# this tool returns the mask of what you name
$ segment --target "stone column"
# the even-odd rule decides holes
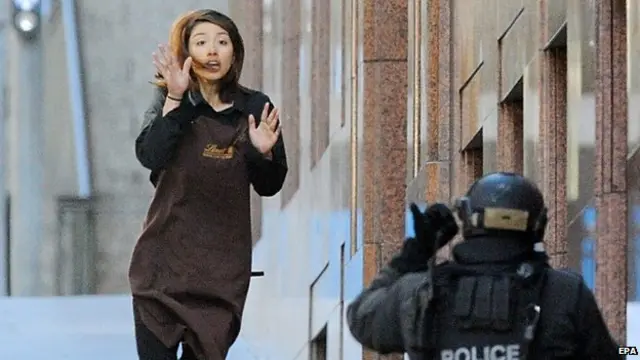
[[[627,278],[627,257],[628,251],[627,228],[627,186],[626,182],[627,142],[627,97],[626,2],[622,0],[604,0],[596,2],[596,47],[597,51],[596,68],[596,143],[595,147],[596,159],[595,189],[596,207],[598,215],[596,253],[597,260],[596,281],[596,295],[607,324],[618,342],[622,344],[626,342]]]
[[[406,133],[407,91],[408,0],[361,0],[358,4],[362,46],[360,63],[363,79],[361,88],[363,103],[363,126],[359,129],[363,134],[363,145],[359,155],[363,165],[360,175],[363,184],[364,272],[365,287],[380,268],[401,245],[404,237],[405,195],[405,176],[407,149]],[[375,354],[365,351],[364,359],[377,358]]]

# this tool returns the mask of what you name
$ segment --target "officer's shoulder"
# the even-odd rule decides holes
[[[550,267],[547,271],[548,277],[555,281],[563,283],[572,284],[580,284],[580,285],[584,283],[584,279],[580,273],[572,269],[566,268],[561,268],[555,269]]]
[[[560,269],[550,269],[547,270],[546,285],[547,290],[545,292],[547,297],[554,300],[553,303],[566,303],[570,309],[577,306],[582,293],[588,288],[581,274],[573,270],[564,268]]]
[[[430,286],[432,279],[429,271],[423,271],[419,272],[413,272],[402,275],[395,283],[395,286],[398,293],[397,295],[403,298],[412,297],[415,293],[416,289]]]
[[[423,271],[417,272],[413,272],[402,275],[400,279],[402,282],[408,284],[423,283],[426,281],[430,281],[431,279],[430,272],[429,270],[425,270]]]

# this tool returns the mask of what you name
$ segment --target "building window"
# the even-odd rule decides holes
[[[96,263],[98,250],[95,237],[94,226],[93,199],[84,199],[73,197],[59,197],[58,202],[58,240],[55,259],[56,267],[56,276],[55,291],[56,295],[96,294],[97,290],[97,274]]]
[[[415,237],[414,224],[413,216],[409,207],[407,207],[405,217],[405,238]],[[426,203],[415,203],[422,212],[426,211],[427,205]]]
[[[594,290],[595,286],[596,267],[595,252],[595,240],[591,237],[587,237],[582,240],[581,245],[582,254],[581,261],[581,272],[585,282],[589,288],[589,289]]]
[[[633,242],[633,256],[631,262],[633,265],[633,270],[631,271],[630,278],[632,279],[634,288],[629,293],[628,301],[640,301],[640,238],[640,234],[634,237]]]
[[[581,252],[580,265],[581,273],[587,286],[593,291],[595,289],[596,267],[596,250],[595,252],[596,243],[594,235],[596,230],[596,221],[597,217],[595,208],[591,207],[587,207],[584,211],[582,216],[583,230],[587,235],[581,241]]]

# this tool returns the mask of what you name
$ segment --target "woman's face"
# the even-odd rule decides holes
[[[219,26],[209,22],[201,22],[194,26],[189,39],[188,47],[190,55],[194,61],[193,71],[200,77],[208,81],[214,82],[223,78],[228,72],[234,60],[233,51],[233,45],[230,39],[228,32]]]

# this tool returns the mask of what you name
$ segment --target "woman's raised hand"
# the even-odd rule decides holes
[[[248,119],[249,121],[249,133],[250,139],[255,148],[261,153],[266,156],[271,153],[271,151],[277,141],[282,129],[279,117],[279,110],[275,107],[270,113],[269,110],[270,104],[267,102],[264,107],[261,116],[261,122],[256,126],[256,121],[253,115],[249,115]]]
[[[190,76],[190,71],[192,63],[192,58],[189,56],[181,67],[171,48],[164,45],[159,45],[159,52],[153,52],[153,61],[156,68],[166,82],[169,96],[176,98],[181,98],[189,86]]]

